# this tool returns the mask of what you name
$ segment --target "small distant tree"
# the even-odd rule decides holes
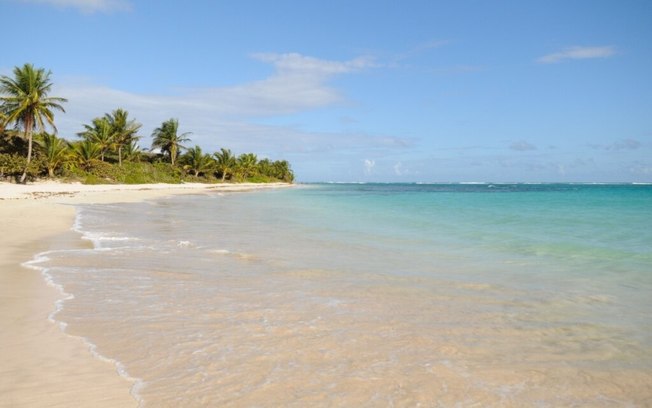
[[[177,119],[171,118],[170,120],[164,121],[160,127],[155,129],[152,134],[153,140],[152,145],[152,149],[159,148],[163,154],[167,154],[170,159],[172,166],[174,166],[181,150],[184,148],[183,143],[190,141],[189,137],[190,133],[189,132],[178,134],[178,128],[179,124]]]
[[[291,184],[294,180],[294,174],[288,161],[284,160],[276,161],[272,164],[273,174],[276,178],[280,180]]]
[[[196,177],[211,170],[214,166],[214,162],[210,155],[204,154],[199,146],[195,146],[187,151],[181,158],[181,160],[184,166],[184,169],[188,170]]]
[[[111,114],[107,114],[103,117],[109,124],[113,142],[113,146],[117,149],[119,166],[122,166],[123,150],[132,144],[132,142],[137,141],[139,137],[136,134],[142,125],[134,120],[128,120],[128,112],[122,109],[116,109]]]
[[[104,162],[106,153],[112,150],[115,145],[115,141],[110,122],[104,117],[93,119],[92,125],[84,125],[85,131],[78,134],[78,135],[98,146],[100,153],[100,160]]]
[[[273,173],[272,162],[267,158],[266,158],[259,161],[258,162],[256,168],[257,166],[257,172],[262,175],[268,177],[274,177]]]
[[[255,174],[258,161],[257,156],[252,153],[246,153],[240,155],[237,160],[237,169],[243,179],[247,179]]]
[[[73,154],[73,158],[78,165],[83,169],[87,171],[92,169],[94,162],[98,162],[101,155],[101,150],[99,146],[90,140],[86,139],[72,144],[71,146]]]
[[[55,177],[55,172],[68,158],[70,150],[68,142],[61,138],[58,138],[55,134],[42,133],[35,139],[39,147],[40,153],[45,163],[49,177]]]
[[[220,152],[216,152],[214,155],[216,162],[215,164],[217,172],[221,174],[221,181],[224,182],[227,176],[232,176],[236,168],[237,162],[236,158],[229,149],[222,148]]]

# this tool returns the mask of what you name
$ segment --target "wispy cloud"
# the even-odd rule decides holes
[[[511,150],[523,152],[524,151],[530,151],[537,150],[537,147],[526,141],[522,140],[518,141],[516,141],[511,143],[509,147]]]
[[[596,46],[590,47],[574,46],[563,49],[564,50],[543,56],[537,59],[537,62],[546,64],[559,62],[570,59],[574,60],[579,59],[584,59],[605,58],[610,57],[616,54],[616,49],[612,46]]]
[[[620,151],[623,150],[635,150],[640,149],[642,145],[640,141],[633,139],[623,139],[605,147],[608,150]]]
[[[97,115],[121,105],[139,111],[156,111],[166,115],[181,111],[193,111],[205,116],[218,117],[264,117],[285,114],[290,114],[332,105],[346,100],[338,90],[329,85],[329,80],[336,75],[354,72],[371,66],[371,61],[362,57],[347,61],[330,61],[294,54],[255,54],[253,58],[273,64],[276,68],[276,72],[267,78],[239,85],[218,88],[214,87],[186,89],[175,94],[159,95],[136,94],[82,81],[74,80],[60,83],[57,92],[70,100],[69,104],[71,116],[81,116],[80,120],[87,121],[89,115]]]
[[[143,124],[141,134],[145,136],[141,146],[149,146],[148,134],[164,120],[174,117],[179,119],[181,130],[192,132],[192,141],[209,150],[214,150],[220,147],[228,147],[236,151],[255,151],[261,154],[299,154],[350,151],[360,151],[401,150],[412,145],[412,140],[385,135],[372,135],[357,133],[318,132],[296,126],[259,124],[260,119],[281,115],[298,114],[315,109],[329,107],[346,101],[346,97],[329,83],[334,76],[354,73],[374,66],[372,60],[362,57],[346,61],[331,61],[295,54],[254,54],[254,59],[274,65],[276,71],[267,78],[230,87],[186,89],[176,93],[163,95],[141,94],[119,90],[78,79],[57,80],[53,94],[67,98],[66,114],[57,116],[57,126],[62,137],[71,138],[87,123],[94,118],[119,107],[128,110],[133,117]]]
[[[373,66],[373,58],[363,56],[347,61],[330,61],[302,55],[297,53],[287,53],[283,54],[275,53],[253,53],[252,57],[261,61],[273,64],[281,74],[306,74],[312,76],[330,75],[346,73],[368,68]]]
[[[615,142],[607,145],[601,144],[589,144],[589,147],[596,150],[619,151],[632,150],[637,150],[644,146],[640,141],[633,139],[629,138],[627,139],[622,139]]]
[[[432,40],[419,44],[404,52],[399,54],[395,55],[393,59],[396,62],[411,58],[429,51],[433,49],[439,48],[444,46],[450,44],[450,40]]]
[[[432,40],[415,45],[408,49],[393,53],[383,53],[380,58],[382,62],[377,65],[387,68],[415,68],[409,61],[425,54],[428,54],[431,50],[446,46],[451,42],[448,40]]]
[[[18,0],[24,3],[44,4],[59,7],[66,7],[75,8],[84,13],[92,13],[101,12],[105,13],[121,11],[127,11],[131,10],[132,6],[131,2],[128,0]]]

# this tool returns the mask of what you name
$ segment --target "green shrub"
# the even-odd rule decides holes
[[[13,179],[20,177],[25,169],[27,161],[26,157],[16,154],[0,153],[0,178]],[[33,157],[27,170],[27,176],[29,180],[33,180],[43,173],[43,169],[45,168],[45,164],[41,158]]]
[[[83,185],[84,184],[92,185],[105,184],[112,184],[107,182],[107,180],[99,177],[97,175],[88,173],[82,180]]]

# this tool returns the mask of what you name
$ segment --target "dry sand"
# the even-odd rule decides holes
[[[55,183],[38,183],[27,185],[0,183],[0,407],[134,407],[138,405],[130,393],[132,383],[119,375],[114,364],[94,357],[83,339],[65,334],[58,325],[51,322],[48,317],[55,309],[55,302],[63,297],[58,289],[47,284],[40,272],[20,265],[33,258],[35,254],[62,245],[61,240],[68,240],[70,245],[75,245],[79,237],[70,232],[75,216],[75,204],[139,201],[179,194],[237,191],[264,188],[278,188],[287,184],[248,184],[226,185],[189,184],[175,185],[90,185]]]

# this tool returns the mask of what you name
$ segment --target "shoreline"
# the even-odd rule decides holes
[[[41,268],[29,262],[36,263],[36,258],[50,250],[82,245],[76,232],[72,231],[76,213],[75,205],[134,202],[185,194],[204,194],[272,189],[292,186],[284,183],[264,184],[247,183],[239,184],[208,184],[192,183],[176,185],[159,184],[133,185],[89,185],[47,182],[25,185],[0,183],[0,223],[3,233],[0,237],[0,322],[3,329],[0,333],[0,407],[30,407],[34,406],[67,407],[73,405],[81,407],[136,407],[139,403],[130,392],[137,381],[130,381],[121,374],[116,362],[97,355],[88,340],[64,332],[57,321],[51,319],[67,295],[55,284],[49,284]]]

